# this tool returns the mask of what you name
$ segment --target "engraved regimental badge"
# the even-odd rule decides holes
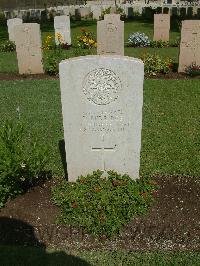
[[[83,82],[83,91],[89,101],[95,104],[100,105],[106,105],[110,103],[115,101],[118,98],[119,92],[121,88],[121,82],[119,77],[111,70],[103,68],[97,68],[99,69],[95,69],[87,74]]]

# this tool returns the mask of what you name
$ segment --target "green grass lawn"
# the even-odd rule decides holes
[[[199,136],[200,128],[199,118],[200,114],[199,104],[200,100],[200,91],[199,80],[144,80],[144,97],[142,143],[140,176],[159,175],[183,175],[200,176],[200,140]],[[8,119],[17,117],[17,111],[19,107],[21,117],[25,124],[28,138],[29,133],[39,138],[41,143],[49,144],[50,154],[48,168],[53,171],[55,176],[64,174],[59,148],[59,141],[63,139],[63,133],[59,80],[20,80],[18,81],[0,81],[0,126]],[[74,252],[72,256],[63,251],[49,250],[38,248],[0,246],[0,265],[98,265],[102,266],[127,265],[148,266],[146,265],[194,266],[199,265],[200,257],[199,253],[194,252],[174,253],[170,252],[148,253],[117,251],[90,251]],[[179,48],[131,48],[125,47],[125,55],[136,57],[141,57],[145,52],[156,53],[165,57],[170,57],[177,63]],[[130,33],[138,31],[146,33],[151,39],[153,35],[153,24],[140,21],[125,22],[125,43]],[[16,53],[0,53],[0,73],[17,73],[17,66]],[[74,45],[81,27],[96,33],[96,22],[91,21],[71,22],[72,39]],[[54,34],[53,23],[41,26],[43,41],[48,34]],[[8,39],[7,28],[0,26],[0,43]],[[177,38],[181,33],[174,31],[170,31],[170,40]],[[73,56],[73,50],[65,52],[68,57]]]
[[[200,140],[199,136],[200,128],[199,120],[200,112],[199,106],[200,98],[200,91],[199,80],[145,80],[144,85],[144,97],[143,120],[141,163],[140,176],[159,174],[162,175],[169,175],[174,174],[199,176],[200,170]],[[38,136],[41,142],[49,144],[51,153],[49,163],[49,168],[53,170],[54,174],[63,175],[62,165],[58,147],[59,141],[63,139],[63,134],[61,108],[59,85],[59,81],[55,80],[23,80],[21,81],[1,81],[0,86],[0,111],[1,115],[0,120],[2,122],[9,118],[17,117],[16,110],[19,106],[21,115],[25,122],[28,132]]]
[[[178,61],[179,48],[175,47],[163,48],[139,48],[125,47],[125,55],[140,58],[144,53],[148,52],[152,54],[156,53],[164,57],[164,58],[169,57],[173,59],[176,64]],[[152,40],[153,36],[153,24],[150,22],[134,21],[129,22],[125,22],[124,42],[127,43],[128,37],[130,33],[140,31],[138,32],[143,32],[148,35]],[[0,53],[0,73],[16,73],[18,72],[16,55],[15,51],[10,53]],[[91,20],[85,21],[71,21],[71,30],[72,42],[73,46],[76,46],[77,38],[81,33],[80,29],[85,28],[86,30],[94,32],[96,37],[96,22]],[[42,37],[43,42],[47,35],[54,35],[53,21],[52,23],[48,23],[41,26]],[[0,26],[0,40],[5,41],[8,37],[7,28]],[[172,31],[170,33],[170,40],[173,40],[180,36],[180,32]],[[63,54],[66,54],[67,57],[71,57],[74,56],[74,50],[72,49],[69,51],[63,51]],[[91,52],[96,55],[96,48]],[[90,52],[85,50],[84,53]]]
[[[1,265],[12,266],[25,266],[29,265],[46,266],[44,265],[53,266],[65,265],[68,266],[76,266],[80,265],[85,266],[108,266],[106,265],[114,266],[118,265],[143,266],[158,266],[198,266],[200,259],[200,253],[194,252],[193,253],[187,252],[163,252],[141,253],[133,252],[115,251],[111,252],[107,251],[81,251],[73,252],[73,254],[68,254],[64,251],[46,250],[41,248],[21,247],[0,247],[0,257]]]

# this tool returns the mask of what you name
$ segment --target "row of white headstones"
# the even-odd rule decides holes
[[[104,1],[104,4],[94,4],[90,5],[90,1],[86,6],[64,6],[50,7],[46,9],[36,9],[20,10],[4,11],[4,14],[7,19],[16,17],[25,19],[30,18],[36,18],[40,20],[42,16],[42,12],[47,12],[47,17],[50,18],[50,14],[54,16],[56,15],[69,15],[73,16],[77,15],[82,18],[90,16],[94,19],[99,20],[102,15],[102,12],[106,10],[106,9],[110,9],[110,14],[116,13],[116,6],[111,2],[107,4]],[[159,8],[162,12],[160,13],[166,13],[163,8],[168,8],[168,13],[173,14],[180,15],[180,9],[184,10],[185,14],[196,16],[197,15],[200,4],[196,3],[196,7],[191,3],[187,2],[186,6],[184,3],[180,4],[175,3],[178,1],[173,0],[171,4],[157,3],[151,3],[151,8],[154,9]],[[145,14],[145,8],[150,6],[149,5],[139,1],[140,2],[134,2],[131,4],[125,3],[127,4],[117,4],[123,11],[124,15],[128,18],[133,17],[134,13],[139,13],[141,16],[144,11]]]
[[[123,23],[117,15],[109,15],[105,17],[104,21],[100,21],[97,27],[97,33],[98,51],[99,55],[95,56],[87,56],[65,60],[60,63],[59,68],[65,143],[68,177],[70,181],[75,181],[78,176],[87,174],[94,170],[99,169],[105,172],[108,170],[114,170],[120,173],[124,173],[128,174],[133,178],[139,178],[141,140],[142,118],[143,94],[144,65],[142,61],[135,58],[123,56],[123,43],[124,30]],[[19,67],[21,73],[33,72],[42,73],[42,68],[41,38],[39,24],[22,24],[14,27]],[[185,41],[187,45],[183,46],[184,53],[191,53],[192,47],[197,45],[199,53],[196,57],[200,55],[199,46],[200,42],[194,43],[193,36],[199,38],[199,31],[199,21],[184,21],[182,32],[182,46]],[[60,25],[57,29],[61,30]],[[108,51],[106,43],[108,43]]]
[[[43,73],[42,59],[40,26],[36,23],[23,23],[21,19],[15,18],[7,21],[9,35],[9,39],[16,43],[19,73],[22,74],[32,74]],[[105,15],[103,20],[97,22],[97,55],[110,54],[124,55],[124,22],[120,20],[120,15],[116,14]],[[193,63],[200,64],[200,20],[186,20],[182,22],[181,41],[179,59],[179,72],[184,72],[186,67]],[[159,40],[168,41],[169,39],[170,23],[170,16],[167,14],[154,14],[154,40]],[[59,44],[58,33],[62,35],[62,42],[71,44],[70,17],[68,16],[56,16],[54,19],[54,23],[56,43]]]

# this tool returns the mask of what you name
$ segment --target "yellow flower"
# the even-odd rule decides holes
[[[89,40],[89,44],[94,44],[94,40],[90,39]]]

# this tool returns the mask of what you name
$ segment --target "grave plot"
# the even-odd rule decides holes
[[[0,26],[0,258],[3,265],[44,265],[48,262],[53,265],[75,264],[90,265],[151,265],[168,264],[199,265],[199,257],[195,251],[199,251],[199,198],[200,190],[199,175],[200,171],[199,156],[199,109],[200,91],[198,71],[198,26],[199,20],[182,22],[182,33],[175,28],[172,16],[171,27],[169,32],[169,15],[162,15],[158,23],[153,25],[153,16],[147,23],[148,8],[143,9],[145,14],[142,14],[142,6],[134,7],[129,15],[138,10],[140,18],[126,21],[124,14],[114,7],[110,8],[110,14],[96,14],[97,21],[92,19],[91,11],[95,8],[75,6],[67,7],[60,6],[55,9],[51,6],[46,17],[44,10],[30,10],[30,15],[40,21],[24,21],[25,12],[6,12],[7,16],[23,15],[23,22],[14,18],[13,22],[20,22],[9,29],[12,23],[3,20]],[[154,27],[159,29],[159,40],[153,40]],[[14,37],[14,42],[8,40],[11,31]],[[189,60],[185,63],[181,59],[186,59],[189,54]],[[50,253],[47,248],[54,248]],[[54,251],[58,249],[66,251]]]

